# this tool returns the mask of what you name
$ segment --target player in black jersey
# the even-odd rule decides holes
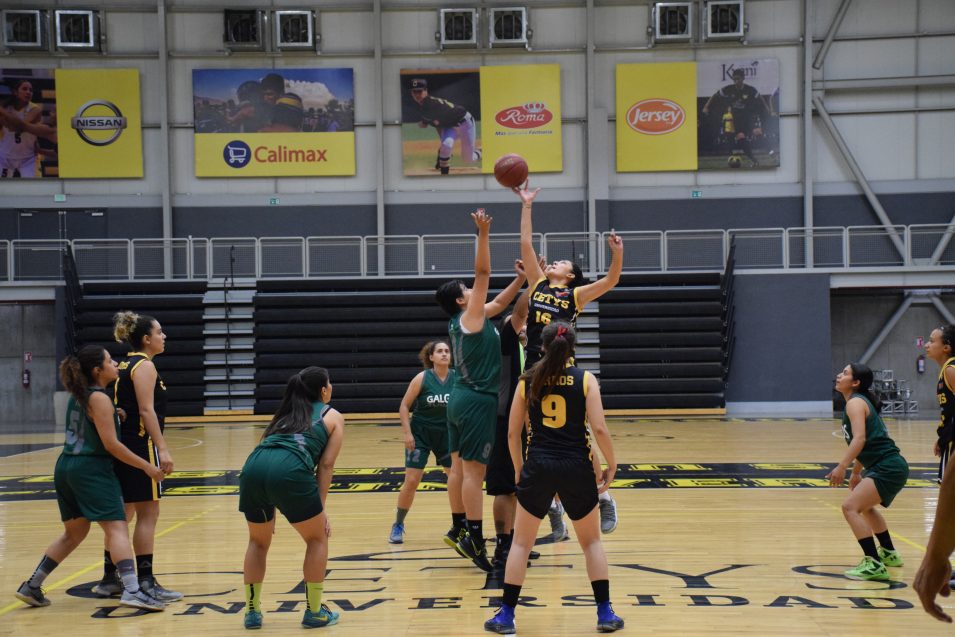
[[[130,351],[125,361],[121,362],[119,377],[115,385],[114,404],[127,414],[120,431],[120,439],[131,451],[161,468],[166,475],[172,473],[174,464],[163,436],[167,399],[165,386],[152,359],[164,351],[166,336],[156,318],[124,310],[114,315],[114,336],[117,341],[129,345]],[[154,535],[159,515],[159,500],[161,496],[161,483],[124,463],[116,463],[114,469],[122,487],[127,519],[136,518],[133,541],[140,584],[152,596],[165,602],[177,601],[183,597],[181,593],[165,589],[157,583],[153,575]],[[113,564],[108,553],[104,556],[104,577],[92,592],[102,596],[110,596],[116,592],[117,582]]]
[[[937,384],[937,397],[941,413],[934,450],[935,455],[940,458],[937,481],[941,482],[950,459],[955,438],[955,325],[946,325],[933,330],[925,347],[926,355],[941,366]]]
[[[752,167],[758,166],[758,162],[752,151],[751,141],[756,131],[761,131],[760,121],[761,116],[774,114],[771,106],[755,87],[744,83],[745,71],[739,67],[732,71],[733,83],[722,88],[709,98],[701,110],[704,117],[708,115],[716,103],[719,107],[718,113],[727,115],[732,123],[728,128],[724,122],[724,132],[731,135],[734,146],[742,151],[750,161]]]
[[[576,327],[576,318],[586,305],[614,288],[619,282],[623,266],[623,243],[620,237],[613,233],[608,236],[608,245],[612,254],[611,264],[606,275],[592,283],[586,284],[579,265],[567,260],[555,261],[544,268],[540,267],[533,243],[532,204],[541,188],[531,190],[526,182],[523,188],[513,189],[522,201],[521,224],[521,256],[524,262],[532,264],[526,268],[530,291],[525,369],[529,369],[541,357],[541,332],[551,321],[564,320]],[[601,513],[601,530],[605,533],[612,533],[617,527],[616,503],[606,490],[600,495]],[[560,502],[555,502],[550,513],[552,532],[556,541],[567,539]]]
[[[625,622],[613,612],[610,602],[608,566],[601,540],[597,502],[598,491],[606,490],[613,479],[616,469],[614,450],[606,424],[597,381],[593,375],[572,365],[576,335],[573,327],[564,322],[553,322],[543,332],[544,358],[521,377],[509,415],[508,445],[515,470],[518,506],[513,541],[505,569],[502,604],[496,615],[485,623],[486,630],[503,634],[515,633],[514,613],[526,572],[527,557],[534,543],[539,526],[555,494],[559,495],[573,524],[584,555],[597,607],[597,629],[604,633],[623,628]],[[587,427],[587,420],[601,450],[608,461],[608,467],[595,476]],[[529,419],[530,427],[525,461],[521,440],[525,416]]]
[[[440,141],[435,168],[439,169],[442,175],[449,175],[451,157],[455,140],[460,139],[462,160],[466,162],[478,162],[481,158],[481,152],[476,147],[476,133],[474,118],[467,109],[442,98],[436,97],[429,94],[427,79],[416,78],[411,81],[410,89],[412,97],[420,109],[420,120],[418,124],[422,129],[432,125],[437,131]]]

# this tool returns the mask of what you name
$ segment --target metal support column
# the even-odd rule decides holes
[[[840,5],[826,34],[822,44],[812,64],[813,68],[818,70],[822,68],[826,56],[844,17],[852,0],[843,0]]]
[[[384,173],[385,169],[384,152],[384,128],[383,123],[384,115],[382,94],[384,90],[383,78],[382,33],[382,13],[381,0],[374,0],[373,5],[374,52],[375,84],[378,88],[374,98],[376,102],[375,107],[376,118],[375,127],[378,152],[376,187],[376,233],[379,238],[383,238],[386,233],[384,191]],[[380,277],[385,275],[385,250],[383,240],[379,240],[376,247],[377,253],[377,273]],[[367,259],[367,246],[363,260]]]
[[[862,364],[867,364],[869,360],[875,353],[899,321],[904,314],[913,303],[915,299],[907,292],[904,300],[892,315],[861,356],[859,357],[858,362]]]
[[[595,120],[594,106],[595,60],[595,17],[594,0],[586,0],[586,12],[587,34],[585,70],[587,132],[586,139],[587,167],[586,171],[587,211],[587,233],[597,232],[596,211],[596,198],[593,186],[593,175],[598,168],[595,164],[599,155],[595,146],[596,135],[594,128],[601,123]],[[588,241],[588,248],[589,276],[594,277],[602,270],[603,264],[598,262],[598,257],[600,250],[599,242]]]
[[[802,139],[801,157],[802,163],[803,195],[803,225],[807,230],[804,240],[805,268],[812,268],[814,263],[813,238],[812,229],[814,225],[814,182],[812,96],[812,68],[813,0],[803,0],[803,63],[802,104],[800,120]]]
[[[939,312],[948,324],[955,324],[955,317],[943,303],[938,295],[933,294],[929,298],[929,300]]]
[[[171,239],[173,235],[170,185],[169,120],[168,92],[168,50],[166,0],[157,0],[157,21],[159,56],[158,60],[159,70],[158,77],[160,134],[159,153],[159,185],[161,194],[162,212],[163,262],[164,277],[171,280],[173,264]]]

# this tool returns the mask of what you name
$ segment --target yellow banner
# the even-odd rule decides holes
[[[696,63],[649,63],[645,64],[621,64],[616,66],[616,126],[617,172],[629,172],[697,170],[697,146]]]
[[[530,172],[559,172],[563,170],[560,86],[560,66],[556,64],[538,65],[480,67],[481,135],[483,144],[482,173],[493,173],[494,164],[500,156],[510,153],[520,154],[527,160]]]
[[[143,177],[143,163],[139,69],[56,69],[55,74],[59,164],[59,176],[63,178],[102,178]]]
[[[355,149],[355,136],[353,132],[315,133],[292,132],[288,133],[269,132],[265,133],[212,133],[195,135],[195,175],[200,177],[313,176],[337,176],[352,175],[356,174]]]

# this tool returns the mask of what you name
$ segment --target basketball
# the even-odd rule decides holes
[[[499,184],[508,189],[518,187],[527,181],[529,171],[527,163],[524,158],[516,154],[506,154],[497,160],[494,167],[494,175]]]

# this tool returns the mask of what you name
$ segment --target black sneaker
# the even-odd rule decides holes
[[[463,554],[482,570],[486,572],[492,572],[493,568],[487,557],[485,542],[481,542],[479,547],[469,533],[465,532],[465,535],[458,541],[458,547]]]
[[[169,603],[181,600],[183,596],[181,592],[172,591],[164,588],[153,578],[148,578],[139,580],[140,587],[151,597],[164,603]]]
[[[540,558],[541,554],[537,551],[531,550],[528,557],[529,560],[536,560]]]
[[[470,559],[469,556],[464,553],[459,546],[459,541],[466,533],[466,529],[462,528],[451,527],[451,529],[447,532],[443,538],[443,540],[448,546],[452,548],[462,557]]]
[[[15,593],[15,597],[21,601],[31,606],[38,607],[42,607],[49,606],[51,602],[44,594],[43,590],[40,587],[32,588],[26,580],[20,586]]]

